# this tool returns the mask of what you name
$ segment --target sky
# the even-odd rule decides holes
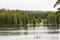
[[[53,6],[57,0],[0,0],[0,9],[5,8],[5,9],[14,10],[12,9],[17,10],[15,9],[23,10],[27,10],[38,11],[42,10],[43,11],[56,11],[57,10],[57,6],[56,8],[53,8]]]

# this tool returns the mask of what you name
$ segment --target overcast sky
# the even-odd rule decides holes
[[[57,0],[0,0],[0,9],[4,8],[7,9],[11,9],[9,10],[14,9],[27,10],[34,10],[37,11],[35,10],[41,11],[39,10],[48,11],[56,11],[57,10],[57,6],[56,8],[53,8],[53,6]]]

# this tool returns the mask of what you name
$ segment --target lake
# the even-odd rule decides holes
[[[49,29],[45,26],[40,26],[38,27],[29,27],[25,28],[27,27],[23,28],[25,27],[20,27],[20,29],[18,30],[13,30],[13,28],[10,28],[12,30],[9,30],[9,27],[7,30],[0,30],[0,40],[60,40],[60,35],[59,37],[60,33],[60,29]]]

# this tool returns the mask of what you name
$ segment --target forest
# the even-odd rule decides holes
[[[0,27],[14,27],[27,26],[40,26],[46,24],[50,24],[55,25],[56,23],[56,18],[57,16],[55,11],[28,11],[16,10],[12,10],[0,9]],[[59,18],[58,16],[59,21],[60,19],[60,17],[58,13]],[[43,24],[40,23],[44,22],[43,23]],[[60,21],[59,22],[60,24]]]

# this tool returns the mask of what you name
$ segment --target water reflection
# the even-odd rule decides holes
[[[22,40],[26,40],[30,39],[35,40],[33,39],[37,40],[59,40],[60,36],[59,37],[60,33],[60,29],[48,29],[48,27],[44,26],[37,27],[39,26],[35,27],[29,27],[25,26],[27,27],[20,27],[17,29],[11,28],[13,29],[9,28],[5,29],[4,30],[0,29],[0,36],[4,36],[5,34],[5,37],[9,35],[10,35],[11,38],[13,34],[14,35],[13,37],[14,37],[15,40],[15,37],[14,36],[20,36],[19,37],[20,40],[21,38],[20,39],[21,35],[23,37]],[[49,39],[49,38],[50,38],[51,39]]]
[[[38,33],[36,34],[41,33],[42,33],[55,34],[60,33],[59,29],[53,29],[55,30],[51,29],[48,29],[48,27],[42,27],[44,26],[36,27],[29,27],[25,26],[27,27],[19,27],[18,29],[10,28],[4,29],[0,29],[0,35],[18,35],[23,34],[28,35],[29,34],[33,34]]]

